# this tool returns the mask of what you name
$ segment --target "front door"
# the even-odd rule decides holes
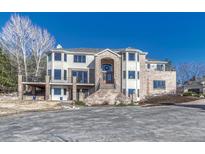
[[[105,83],[113,83],[113,68],[112,64],[102,64],[103,79]]]

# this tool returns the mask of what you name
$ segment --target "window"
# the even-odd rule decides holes
[[[55,53],[55,57],[54,55],[55,58],[55,61],[61,61],[61,53]]]
[[[147,69],[150,69],[150,64],[147,64]]]
[[[110,72],[114,71],[113,70],[112,64],[102,64],[102,71]]]
[[[133,94],[135,94],[135,89],[128,89],[128,94],[129,96]]]
[[[64,93],[65,96],[67,91],[64,87],[64,91],[63,89]]]
[[[161,64],[157,64],[157,70],[159,71],[163,71],[163,65]]]
[[[131,79],[135,79],[135,71],[128,71],[128,78]]]
[[[140,74],[138,70],[137,75],[138,80],[140,78]]]
[[[48,61],[51,61],[52,59],[52,54],[48,54]]]
[[[55,69],[54,72],[54,80],[61,80],[61,70],[59,69]]]
[[[54,88],[54,95],[61,95],[61,88]]]
[[[126,79],[126,71],[123,71],[123,79]]]
[[[129,53],[129,61],[135,61],[135,53]]]
[[[123,89],[123,94],[126,95],[126,89]]]
[[[67,54],[64,53],[64,61],[67,62]]]
[[[49,69],[48,72],[48,76],[52,77],[51,76],[52,72],[51,73],[51,69]]]
[[[140,91],[138,88],[137,92],[137,96],[140,97],[140,93],[139,95]]]
[[[123,60],[126,61],[126,53],[123,53]]]
[[[84,55],[74,55],[74,62],[79,63],[85,63],[86,61],[86,56]]]
[[[139,52],[137,55],[137,60],[139,63]]]
[[[88,75],[87,71],[72,71],[72,75],[77,77],[77,82],[80,83],[88,83]]]
[[[64,70],[64,80],[67,80],[67,70]]]
[[[153,83],[153,88],[156,89],[165,89],[166,88],[165,83],[165,81],[163,80],[154,80]]]

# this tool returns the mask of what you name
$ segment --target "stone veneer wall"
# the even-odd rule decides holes
[[[99,80],[101,77],[101,60],[104,59],[113,59],[114,61],[114,77],[116,85],[116,90],[120,92],[121,90],[121,58],[120,54],[119,56],[111,52],[107,51],[103,52],[96,56],[95,61],[95,82],[96,90],[98,85]]]
[[[150,95],[158,94],[169,93],[176,93],[176,71],[146,71],[147,87],[147,93],[148,97]],[[165,80],[166,84],[166,89],[162,90],[164,89],[154,89],[153,86],[153,81],[156,80]]]
[[[147,55],[141,55],[139,56],[140,66],[140,99],[142,99],[146,97],[147,96],[156,94],[171,93],[176,93],[176,72],[174,71],[157,71],[151,70],[149,72],[146,68],[146,62],[145,64],[146,56]],[[153,89],[153,80],[165,80],[166,84],[166,89],[164,90],[159,90]]]

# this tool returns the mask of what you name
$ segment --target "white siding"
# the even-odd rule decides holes
[[[68,99],[69,94],[67,90],[66,91],[66,95],[64,95],[64,89],[68,88],[65,86],[52,86],[51,91],[51,100],[60,100],[60,97],[62,97],[64,101]],[[61,88],[61,95],[54,95],[54,88]]]
[[[128,89],[135,89],[136,95],[139,88],[140,88],[140,84],[138,83],[140,83],[138,79],[138,71],[140,71],[140,63],[136,60],[138,60],[137,58],[139,53],[136,52],[135,55],[135,61],[129,61],[129,52],[126,52],[126,61],[123,61],[123,58],[122,61],[122,89],[125,89],[126,90],[126,94],[128,97]],[[135,79],[129,79],[128,76],[129,78],[129,74],[128,72],[130,71],[135,71]],[[123,71],[126,71],[126,79],[123,78]]]
[[[67,80],[64,80],[64,70],[68,71],[68,68],[75,69],[88,69],[88,82],[89,80],[89,68],[94,68],[94,55],[86,55],[86,63],[75,63],[74,60],[74,55],[67,53],[61,53],[61,61],[55,61],[54,58],[54,53],[52,53],[52,61],[50,62],[48,62],[47,66],[47,70],[50,69],[51,69],[52,73],[52,77],[51,78],[52,82],[67,82]],[[57,69],[61,69],[61,80],[54,80],[54,70]],[[67,56],[67,61],[64,61],[64,54],[68,55]],[[67,75],[68,77],[68,73],[67,71]]]
[[[83,69],[90,68],[94,68],[94,55],[86,55],[86,63],[75,63],[73,59],[74,59],[74,55],[68,54],[67,67],[72,68],[79,68]]]

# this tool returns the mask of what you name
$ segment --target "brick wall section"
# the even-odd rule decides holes
[[[157,71],[151,70],[153,71],[148,71],[146,68],[145,62],[146,58],[146,55],[142,55],[142,53],[139,57],[140,65],[140,99],[144,99],[147,95],[148,96],[156,94],[172,93],[176,93],[176,72],[174,71]],[[153,81],[155,80],[165,80],[166,84],[166,89],[164,90],[159,90],[153,89]]]
[[[72,90],[72,97],[75,102],[77,99],[77,89],[76,80],[77,80],[75,76],[74,76],[72,80],[73,80],[72,83],[73,81]]]
[[[156,94],[171,93],[176,93],[176,72],[174,71],[146,71],[147,87],[147,93],[148,97],[150,95]],[[158,90],[160,89],[154,89],[153,86],[153,81],[156,80],[165,80],[166,85],[166,89],[162,90],[164,89]]]
[[[139,89],[140,95],[139,93],[140,99],[143,99],[147,94],[147,83],[146,85],[147,81],[146,74],[145,65],[146,55],[142,54],[144,55],[141,54],[139,55],[140,69],[139,77],[140,81],[140,91]]]

